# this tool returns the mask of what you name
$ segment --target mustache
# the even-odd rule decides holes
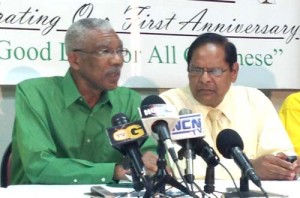
[[[107,75],[108,74],[118,73],[119,75],[121,72],[121,67],[112,67],[106,70]]]

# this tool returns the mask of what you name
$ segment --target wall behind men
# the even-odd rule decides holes
[[[200,33],[211,32],[219,33],[227,37],[238,47],[238,61],[241,66],[238,84],[256,87],[263,89],[300,89],[300,42],[300,25],[300,0],[294,0],[204,0],[156,0],[114,0],[106,1],[92,0],[88,3],[84,0],[74,0],[70,5],[69,0],[54,0],[50,1],[30,0],[15,0],[13,1],[0,1],[0,59],[1,63],[0,72],[0,85],[13,85],[24,79],[41,76],[63,75],[68,67],[64,50],[64,36],[67,28],[75,21],[82,18],[92,17],[108,19],[123,41],[125,46],[130,52],[125,58],[125,65],[120,83],[126,86],[138,88],[162,88],[179,87],[187,83],[185,58],[188,46]],[[168,74],[168,78],[163,77]]]

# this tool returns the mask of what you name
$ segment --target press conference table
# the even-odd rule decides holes
[[[20,198],[22,197],[27,198],[27,197],[34,198],[36,197],[41,198],[47,197],[56,198],[64,197],[62,198],[84,198],[93,197],[88,193],[92,192],[90,190],[93,185],[16,185],[5,188],[0,188],[0,198]],[[262,184],[264,189],[268,192],[282,194],[287,195],[292,198],[300,198],[300,180],[296,181],[263,181]],[[226,188],[234,187],[233,182],[228,180],[216,180],[215,183],[215,190],[218,191],[225,192]],[[249,181],[249,186],[250,190],[260,190]],[[132,189],[117,188],[113,188],[113,192],[122,191],[124,190],[129,191]],[[196,181],[203,190],[204,183],[203,181]],[[107,187],[104,185],[98,185],[109,189],[109,191],[113,187]],[[216,193],[217,197],[221,197],[221,193]],[[238,186],[239,186],[239,181],[236,181]]]

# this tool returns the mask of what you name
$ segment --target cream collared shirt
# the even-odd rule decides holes
[[[254,88],[232,85],[221,104],[215,108],[222,111],[228,121],[228,127],[239,133],[244,143],[244,152],[249,159],[254,159],[266,154],[275,154],[279,152],[284,152],[288,154],[293,154],[295,153],[291,142],[288,137],[276,111],[271,101],[260,91]],[[211,122],[207,115],[212,108],[203,105],[194,99],[188,86],[181,88],[171,89],[160,94],[167,104],[171,104],[175,106],[178,112],[183,108],[191,109],[193,113],[202,113],[204,122],[203,125],[206,135],[204,139],[217,153],[221,159],[221,163],[228,168],[234,178],[239,178],[241,175],[241,171],[232,159],[224,159],[218,151],[210,133],[211,129]],[[203,179],[205,176],[206,168],[206,164],[201,157],[197,156],[194,162],[194,174],[196,179]],[[215,179],[226,179],[230,178],[228,173],[219,164],[215,169]],[[184,171],[185,167],[185,160],[180,160],[180,166]],[[175,143],[175,149],[179,150],[181,147]],[[175,169],[175,175],[178,175]],[[172,159],[168,160],[172,163]]]

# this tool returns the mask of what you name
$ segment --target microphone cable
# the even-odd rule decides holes
[[[219,161],[219,166],[220,164],[222,168],[223,167],[230,177],[234,185],[235,189],[236,189],[239,196],[239,197],[243,197],[238,187],[237,186],[237,185],[232,175],[228,169],[225,167],[227,166],[225,166],[220,162]],[[218,193],[222,193],[222,194],[224,193],[220,192]]]

